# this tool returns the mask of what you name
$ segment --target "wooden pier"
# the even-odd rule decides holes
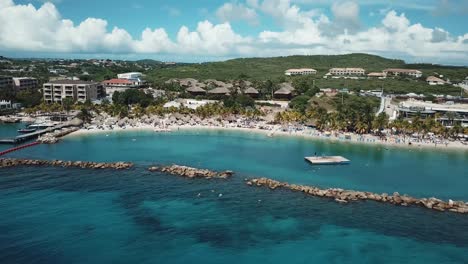
[[[15,137],[11,138],[8,138],[0,139],[0,144],[17,144],[30,140],[35,139],[44,134],[52,132],[56,130],[72,126],[74,126],[73,124],[67,123],[63,123],[65,124],[61,124],[51,127],[47,128],[30,133],[19,135]]]
[[[314,156],[312,157],[305,157],[305,160],[309,162],[313,165],[340,165],[349,164],[350,162],[351,161],[341,156]]]

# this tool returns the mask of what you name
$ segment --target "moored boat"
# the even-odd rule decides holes
[[[29,133],[35,132],[37,130],[34,128],[24,128],[22,129],[18,129],[17,132],[20,133],[24,134]]]

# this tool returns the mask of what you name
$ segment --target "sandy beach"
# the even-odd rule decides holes
[[[332,142],[372,145],[386,147],[396,147],[411,148],[415,149],[422,148],[446,150],[468,150],[468,146],[458,141],[438,141],[437,144],[429,139],[423,140],[415,138],[396,136],[387,136],[384,140],[374,135],[367,134],[363,135],[348,133],[322,132],[315,129],[303,126],[292,126],[272,125],[261,122],[244,122],[224,123],[212,121],[203,123],[174,122],[169,119],[162,119],[158,122],[152,123],[137,121],[133,121],[131,125],[127,124],[122,126],[114,125],[115,126],[102,125],[98,126],[92,125],[72,133],[68,137],[93,134],[99,133],[104,134],[116,132],[135,131],[153,131],[156,133],[166,133],[179,130],[223,130],[240,131],[248,133],[260,133],[270,137],[299,137],[307,139],[320,140],[326,140]]]

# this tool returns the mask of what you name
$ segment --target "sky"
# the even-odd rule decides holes
[[[136,59],[148,58],[166,61],[189,62],[201,62],[243,57],[264,57],[296,55],[367,53],[414,62],[462,65],[468,65],[468,0],[181,0],[177,1],[155,0],[0,0],[0,55],[14,57],[39,57]]]

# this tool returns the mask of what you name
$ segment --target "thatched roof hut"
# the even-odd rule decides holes
[[[202,88],[199,86],[191,86],[186,89],[187,92],[193,95],[201,95],[206,94],[206,90]]]
[[[259,95],[259,91],[256,89],[252,87],[247,88],[244,92],[244,94],[248,95],[252,97],[258,97]]]
[[[226,95],[230,94],[230,92],[228,88],[224,87],[218,87],[213,89],[207,92],[210,94],[215,95]]]
[[[294,87],[289,83],[283,83],[279,84],[279,86],[280,88],[274,92],[274,96],[277,98],[284,98],[288,99],[292,97],[292,94],[294,90]]]

